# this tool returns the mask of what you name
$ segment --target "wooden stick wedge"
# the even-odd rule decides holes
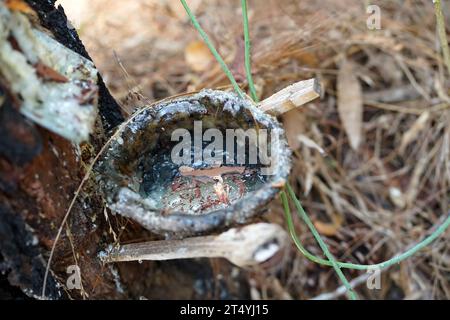
[[[279,91],[268,98],[260,102],[259,107],[263,111],[274,115],[278,115],[284,113],[301,106],[319,97],[321,93],[321,88],[320,84],[316,78],[297,82]]]

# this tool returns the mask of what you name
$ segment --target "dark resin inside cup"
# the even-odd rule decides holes
[[[280,183],[286,179],[290,168],[290,154],[280,126],[276,119],[258,110],[251,102],[240,99],[233,94],[221,91],[205,90],[200,93],[166,101],[146,107],[121,126],[107,150],[99,160],[94,170],[109,207],[112,211],[131,218],[153,232],[180,237],[205,233],[234,224],[242,224],[260,212],[262,207],[277,193]],[[265,140],[271,168],[269,173],[267,158],[261,158],[258,151]],[[242,138],[229,139],[229,131],[251,133]],[[184,132],[184,139],[174,137],[174,130]],[[212,142],[220,141],[220,136],[224,141],[212,147]],[[267,137],[261,135],[262,131],[267,132]],[[212,139],[210,132],[216,134]],[[185,142],[180,149],[181,141]],[[180,163],[180,157],[185,161]]]

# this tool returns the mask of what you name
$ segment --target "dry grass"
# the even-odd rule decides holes
[[[253,43],[253,61],[254,79],[260,96],[265,97],[293,82],[315,76],[320,77],[325,89],[322,99],[310,104],[302,110],[292,112],[283,119],[291,146],[295,152],[295,163],[291,177],[306,210],[326,237],[332,253],[341,260],[367,264],[386,260],[424,236],[428,229],[450,210],[450,78],[439,51],[433,7],[431,1],[376,1],[382,11],[382,30],[369,31],[366,26],[365,6],[358,0],[312,2],[308,1],[278,0],[274,1],[249,1],[250,31]],[[177,1],[133,1],[133,5],[97,0],[89,5],[90,14],[81,13],[80,33],[82,38],[116,98],[122,101],[125,113],[130,113],[137,102],[135,91],[152,100],[194,89],[227,85],[225,77],[213,59],[203,68],[185,62],[186,47],[199,39]],[[430,247],[402,264],[383,273],[382,289],[378,291],[357,288],[361,296],[367,298],[450,299],[450,257],[448,232]],[[333,290],[338,286],[330,268],[323,268],[308,261],[293,248],[280,270],[256,269],[247,272],[254,297],[305,299]],[[245,82],[242,31],[239,1],[204,1],[190,1],[200,21],[229,65],[238,80]],[[356,151],[352,149],[340,119],[337,106],[337,78],[343,60],[350,61],[362,89],[363,105],[362,140]],[[268,219],[284,225],[283,215],[280,203],[273,203]],[[312,237],[298,224],[302,240],[311,252],[320,253]],[[326,157],[303,142],[306,136],[326,151]],[[450,6],[445,2],[444,13],[450,26]],[[361,272],[347,271],[353,279]]]

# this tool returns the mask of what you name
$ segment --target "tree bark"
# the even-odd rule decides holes
[[[0,237],[1,269],[6,273],[10,288],[3,280],[3,291],[6,296],[15,297],[21,296],[14,287],[19,287],[28,297],[38,297],[41,293],[48,254],[54,241],[55,236],[75,191],[85,173],[85,168],[113,128],[123,121],[119,106],[109,92],[100,75],[98,79],[99,94],[98,98],[99,116],[96,123],[95,133],[91,137],[91,142],[83,144],[81,157],[77,156],[77,148],[69,141],[35,124],[20,114],[20,99],[14,96],[9,89],[13,85],[0,76],[0,153]],[[93,189],[83,193],[72,211],[69,221],[71,237],[79,265],[83,269],[88,271],[82,274],[84,284],[89,286],[83,290],[93,293],[92,297],[115,297],[116,293],[113,276],[109,271],[105,272],[95,258],[98,251],[104,229],[102,220],[93,224],[93,219],[103,214],[103,205],[101,199]],[[62,8],[55,8],[54,0],[38,1],[30,0],[26,2],[37,12],[41,25],[52,33],[55,39],[68,48],[91,60],[74,29],[69,29],[66,17]],[[58,245],[47,284],[46,297],[54,299],[68,297],[67,293],[57,283],[64,285],[65,281],[61,277],[66,273],[67,265],[75,264],[73,250],[65,231]],[[96,281],[97,276],[102,274],[102,281]]]
[[[96,125],[89,142],[77,145],[29,120],[20,113],[21,99],[10,90],[13,84],[6,82],[0,71],[0,298],[40,298],[46,266],[55,237],[75,192],[86,173],[86,169],[115,127],[124,120],[119,106],[109,92],[100,75],[97,82],[99,115],[96,120]],[[103,200],[96,190],[93,178],[84,186],[72,210],[56,249],[47,283],[45,297],[50,299],[73,298],[107,299],[122,298],[167,298],[171,299],[210,298],[249,298],[248,286],[230,276],[233,266],[218,260],[177,261],[133,263],[125,263],[115,266],[102,264],[97,254],[109,244],[115,242],[111,228],[121,233],[121,241],[140,239],[151,239],[156,237],[139,226],[118,216],[105,220],[106,209]],[[55,8],[55,0],[24,0],[36,13],[41,26],[51,33],[57,41],[86,58],[91,60],[76,32],[69,24],[62,8]],[[76,265],[81,269],[82,290],[70,290],[66,284],[69,276],[67,267]],[[224,280],[218,281],[215,277],[215,272],[224,275]],[[243,274],[237,277],[242,280]]]

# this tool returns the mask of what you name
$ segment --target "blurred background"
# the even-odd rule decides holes
[[[440,53],[433,2],[424,0],[386,1],[334,0],[314,1],[291,0],[249,0],[250,35],[252,40],[253,74],[259,98],[264,99],[289,84],[317,76],[324,88],[322,97],[297,110],[285,114],[282,119],[294,158],[291,181],[306,210],[325,239],[334,255],[342,261],[365,264],[381,262],[405,250],[422,238],[448,214],[450,208],[450,75]],[[125,117],[146,103],[183,92],[229,85],[228,81],[191,24],[179,0],[145,0],[123,1],[93,0],[59,0],[116,99],[120,102]],[[225,261],[211,260],[211,284],[194,285],[195,297],[206,298],[301,299],[342,297],[335,289],[340,285],[332,269],[309,262],[293,245],[278,261],[246,270],[223,271]],[[361,271],[345,271],[363,298],[380,299],[450,299],[450,236],[448,232],[434,243],[406,261],[381,273],[381,289],[372,291],[365,286],[367,275]],[[245,87],[244,46],[240,1],[188,0],[189,5],[240,83]],[[185,292],[166,289],[183,281],[175,277],[155,282],[162,298],[184,298],[193,296]],[[320,255],[321,250],[300,220],[294,220],[301,240],[311,252]],[[281,202],[273,202],[263,219],[285,226]],[[366,11],[370,4],[380,8],[380,29],[373,29],[373,16]],[[442,1],[448,31],[450,27],[450,2]],[[185,262],[187,268],[195,267],[194,263]],[[154,290],[150,296],[159,297]]]

